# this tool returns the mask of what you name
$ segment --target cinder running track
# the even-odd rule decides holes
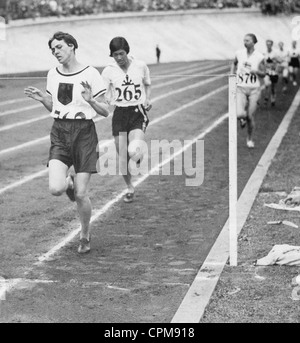
[[[154,175],[137,176],[136,200],[131,204],[122,203],[124,184],[121,176],[93,176],[90,189],[91,200],[93,204],[92,249],[90,254],[81,257],[77,253],[79,225],[75,205],[69,202],[66,196],[56,198],[49,196],[46,164],[49,146],[49,136],[52,120],[43,108],[23,96],[23,88],[29,84],[44,87],[45,79],[0,79],[1,94],[0,115],[0,238],[1,242],[0,261],[0,275],[6,282],[6,293],[3,286],[1,296],[7,300],[0,301],[0,322],[88,322],[111,323],[170,323],[180,304],[228,217],[228,175],[227,76],[218,76],[229,72],[228,61],[195,61],[187,63],[173,63],[150,66],[153,82],[153,108],[150,113],[151,124],[147,131],[147,143],[150,148],[152,140],[185,141],[191,142],[198,137],[204,140],[204,180],[200,186],[186,186],[186,181],[195,177],[187,175],[162,175],[162,171]],[[245,144],[246,132],[238,129],[238,150],[239,194],[243,188],[293,99],[296,89],[292,88],[285,98],[279,93],[277,105],[274,109],[261,107],[257,116],[256,149],[248,150]],[[111,118],[97,120],[98,135],[100,140],[111,140]],[[196,164],[195,143],[183,153],[188,162]],[[184,170],[188,175],[194,165],[189,163],[190,168]],[[162,157],[161,162],[169,162]]]

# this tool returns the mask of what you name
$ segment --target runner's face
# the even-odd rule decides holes
[[[266,44],[268,51],[271,51],[272,49],[273,43],[269,41],[267,41]]]
[[[116,62],[119,66],[123,66],[127,64],[128,62],[128,57],[126,51],[122,49],[113,52],[112,56],[115,60]]]
[[[64,40],[53,40],[51,44],[51,47],[52,53],[57,59],[59,63],[64,64],[68,62],[73,54],[74,54],[74,47],[73,45],[69,46]]]
[[[248,36],[245,36],[244,41],[244,46],[248,49],[253,47],[254,45],[254,41],[253,43],[252,37]]]

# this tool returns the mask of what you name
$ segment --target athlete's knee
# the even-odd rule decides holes
[[[128,152],[129,158],[136,162],[141,159],[143,158],[144,153],[144,149],[143,145],[144,141],[140,140],[135,140],[131,142],[130,143],[128,147]]]
[[[49,185],[49,189],[50,193],[54,196],[61,196],[65,191],[66,190],[62,187],[58,185]]]
[[[87,200],[88,200],[88,194],[86,190],[75,190],[75,198],[77,202],[83,202]]]
[[[237,112],[237,118],[239,119],[243,119],[247,117],[247,111],[245,110],[241,110]]]

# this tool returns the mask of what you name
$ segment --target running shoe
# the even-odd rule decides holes
[[[246,124],[247,123],[245,119],[241,118],[240,120],[239,118],[240,126],[242,129],[245,128]]]
[[[251,149],[251,148],[255,148],[253,147],[255,146],[253,141],[251,140],[247,140],[247,147]]]
[[[73,185],[72,188],[70,186],[66,191],[66,193],[69,199],[73,202],[75,202],[75,197],[74,182],[74,176],[70,175],[70,176],[72,180]]]
[[[80,244],[78,248],[78,253],[83,254],[90,252],[91,248],[90,247],[90,238],[89,240],[85,238],[81,238],[83,239],[80,239]]]

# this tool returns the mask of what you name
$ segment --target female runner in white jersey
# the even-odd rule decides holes
[[[120,158],[120,170],[125,182],[127,186],[127,191],[123,201],[129,203],[133,201],[134,193],[134,187],[132,183],[132,176],[129,169],[129,160],[139,163],[143,157],[142,145],[139,143],[145,140],[145,131],[149,121],[146,112],[151,109],[150,99],[151,85],[150,73],[148,67],[143,61],[137,60],[128,55],[130,48],[128,43],[124,37],[114,37],[110,43],[110,56],[114,58],[114,62],[103,70],[102,74],[103,78],[106,83],[108,102],[115,107],[112,122],[112,133],[114,137],[116,148]]]
[[[297,86],[297,77],[300,66],[300,53],[297,47],[297,41],[292,41],[292,47],[290,51],[289,52],[289,69],[291,80],[292,81],[294,86]]]
[[[265,59],[266,73],[264,80],[265,87],[264,88],[264,101],[266,106],[268,103],[269,97],[271,101],[271,106],[275,106],[276,96],[276,86],[278,82],[279,77],[278,72],[278,66],[280,62],[280,60],[278,56],[278,54],[273,48],[273,42],[271,39],[267,39],[266,42],[267,51],[264,55]]]
[[[105,85],[100,74],[95,68],[79,63],[76,58],[75,50],[79,47],[74,37],[67,33],[57,32],[48,42],[49,47],[61,66],[49,70],[47,78],[47,91],[43,92],[35,87],[29,86],[24,91],[27,96],[42,103],[54,119],[51,131],[51,145],[49,155],[49,188],[52,195],[59,196],[66,192],[70,199],[76,202],[81,224],[80,244],[78,249],[78,253],[86,253],[90,251],[90,221],[92,208],[88,194],[88,187],[91,175],[97,172],[96,166],[98,157],[97,150],[98,139],[93,119],[97,113],[105,117],[109,116],[108,106],[105,102]],[[76,175],[70,175],[70,166],[74,167]]]
[[[278,50],[278,55],[279,63],[277,66],[277,71],[283,85],[282,91],[285,93],[287,89],[289,73],[288,66],[289,60],[289,56],[288,51],[284,48],[284,44],[283,42],[279,42],[278,45],[279,49]]]
[[[237,52],[231,68],[231,74],[237,73],[237,118],[239,119],[242,129],[247,123],[247,144],[248,148],[254,148],[253,136],[254,124],[254,114],[257,108],[257,103],[260,96],[260,90],[261,84],[259,78],[263,78],[265,75],[264,56],[259,52],[254,49],[254,46],[257,42],[257,37],[251,33],[244,36],[244,43],[245,49],[239,50]]]

